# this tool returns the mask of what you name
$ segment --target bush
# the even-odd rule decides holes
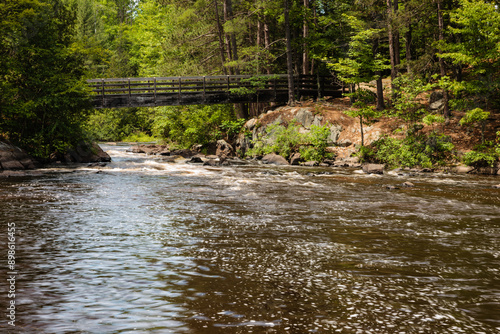
[[[330,132],[328,124],[321,126],[312,125],[309,133],[299,133],[300,125],[293,122],[286,127],[278,124],[268,126],[265,133],[259,136],[253,143],[253,148],[247,151],[247,156],[256,156],[274,153],[281,155],[287,159],[294,153],[299,152],[304,160],[313,161],[321,161],[326,158],[331,157],[326,153],[326,149]]]
[[[496,143],[490,141],[483,144],[477,146],[474,151],[467,152],[464,156],[463,162],[468,166],[472,166],[476,168],[483,167],[493,167],[500,157],[500,132],[498,132],[497,135]]]
[[[429,168],[436,164],[441,164],[451,153],[454,147],[449,138],[449,137],[442,135],[432,134],[428,136],[422,135],[415,136],[409,135],[403,139],[397,139],[388,137],[384,137],[371,144],[371,149],[365,149],[357,154],[363,160],[375,161],[386,164],[391,167],[409,167],[420,166],[425,168]]]
[[[242,121],[236,119],[232,105],[209,105],[207,106],[194,106],[164,107],[158,108],[155,115],[153,129],[153,136],[165,139],[175,143],[184,148],[189,148],[196,144],[205,145],[234,134],[237,128],[241,129]]]

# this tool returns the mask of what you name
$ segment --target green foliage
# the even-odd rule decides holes
[[[245,119],[239,118],[241,119],[231,120],[224,120],[220,125],[220,130],[226,134],[226,139],[231,139],[241,132],[241,130],[246,121]]]
[[[311,161],[321,161],[330,156],[326,153],[326,149],[330,132],[328,124],[323,126],[312,125],[309,133],[299,133],[300,125],[293,122],[286,127],[279,124],[274,124],[267,127],[264,134],[259,135],[258,139],[253,142],[253,148],[246,152],[247,156],[257,156],[272,153],[276,153],[288,159],[294,153],[299,152],[304,160]]]
[[[151,135],[154,114],[148,108],[120,108],[118,109],[98,109],[89,115],[88,119],[85,123],[85,129],[89,137],[94,140],[109,141],[121,141],[128,137],[138,133],[144,133],[148,135]],[[126,140],[130,142],[134,140]]]
[[[355,16],[342,14],[348,26],[353,30],[353,35],[350,37],[349,46],[346,57],[337,59],[336,61],[329,61],[327,57],[324,61],[328,61],[328,66],[336,72],[341,80],[347,83],[354,84],[364,82],[368,82],[376,78],[374,72],[382,71],[389,68],[388,61],[379,53],[373,54],[372,40],[382,33],[382,29],[378,29],[370,28],[368,23]]]
[[[492,149],[484,151],[471,151],[466,153],[463,160],[465,164],[469,166],[473,166],[477,168],[480,167],[494,167],[495,163],[498,161],[499,155],[495,150]]]
[[[428,90],[431,86],[425,85],[421,79],[405,74],[397,77],[394,81],[394,85],[398,87],[398,92],[393,101],[393,110],[392,112],[393,116],[397,117],[407,122],[413,123],[419,121],[425,112],[425,108],[418,98],[418,95]]]
[[[484,142],[476,147],[475,150],[466,153],[464,157],[463,162],[467,165],[477,167],[494,167],[495,163],[500,159],[500,131],[496,133],[497,137],[495,142]]]
[[[488,118],[490,114],[490,112],[486,112],[484,111],[480,108],[475,108],[475,109],[468,111],[465,115],[460,121],[460,125],[468,125],[476,123],[480,123],[485,122]]]
[[[443,135],[432,134],[429,136],[420,135],[416,136],[409,135],[403,139],[384,137],[371,144],[371,149],[365,149],[359,154],[364,160],[375,161],[386,164],[392,167],[400,167],[398,166],[408,167],[421,166],[419,167],[429,168],[436,164],[442,163],[445,158],[449,157],[454,147],[449,138]]]
[[[252,76],[252,77],[240,80],[242,86],[237,88],[231,88],[229,91],[233,94],[241,95],[254,94],[259,90],[265,88],[267,82],[271,81],[277,78],[279,76]]]
[[[422,121],[425,125],[432,126],[437,123],[437,124],[441,124],[445,122],[445,118],[442,116],[441,115],[429,114],[430,115],[426,115],[422,120]]]
[[[451,24],[449,28],[450,33],[460,37],[449,43],[442,43],[441,48],[444,52],[440,56],[458,66],[466,68],[465,75],[465,80],[456,80],[456,88],[460,92],[462,101],[467,101],[474,106],[489,109],[500,104],[499,92],[500,86],[500,79],[498,69],[500,65],[500,13],[498,9],[498,5],[493,2],[486,2],[482,0],[460,0],[458,5],[450,14]]]
[[[358,89],[355,93],[345,94],[356,101],[352,104],[356,109],[344,111],[345,114],[351,117],[358,118],[360,123],[361,141],[361,145],[364,146],[364,135],[363,124],[368,125],[374,122],[376,118],[381,117],[381,112],[376,111],[374,106],[367,105],[375,102],[375,98],[374,94],[370,91],[365,89]]]
[[[437,124],[444,124],[445,122],[445,118],[441,115],[431,114],[427,114],[422,120],[422,121],[425,125],[432,126],[432,131],[435,132],[434,125]]]
[[[485,137],[484,139],[484,134],[486,123],[487,120],[490,114],[490,112],[486,112],[484,111],[480,108],[475,108],[475,109],[468,111],[465,115],[460,121],[460,125],[465,125],[480,124],[481,128],[481,132],[482,142],[484,145]]]
[[[0,3],[1,28],[0,43],[0,133],[38,157],[46,158],[56,150],[62,151],[81,140],[84,136],[80,125],[84,120],[90,104],[85,83],[82,79],[83,73],[82,60],[71,47],[73,27],[75,22],[75,17],[68,7],[56,0],[21,0]]]
[[[158,139],[146,133],[142,132],[137,132],[123,138],[122,137],[122,141],[127,142],[156,142],[159,140]]]
[[[154,117],[153,136],[173,142],[184,148],[190,148],[196,144],[206,145],[214,142],[219,139],[225,138],[234,134],[236,130],[240,125],[242,121],[237,121],[234,112],[232,105],[211,105],[207,106],[192,106],[170,107],[159,107]]]

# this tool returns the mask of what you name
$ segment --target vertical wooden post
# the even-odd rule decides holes
[[[156,87],[156,77],[154,77],[154,102],[155,106],[157,105],[156,96],[156,90],[157,92]]]
[[[178,99],[179,105],[181,100],[182,79],[180,76],[178,79],[179,86],[178,89]]]
[[[101,79],[102,87],[102,107],[104,107],[105,99],[105,94],[104,79]]]
[[[227,90],[229,94],[230,84],[230,77],[231,76],[227,75]]]
[[[273,78],[273,83],[274,97],[275,103],[277,99],[277,90],[276,77]]]
[[[130,78],[128,78],[128,106],[132,105],[131,104],[131,91]]]
[[[203,102],[206,102],[206,76],[203,76]]]

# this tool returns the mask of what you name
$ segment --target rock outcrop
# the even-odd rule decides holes
[[[63,157],[62,161],[69,163],[71,162],[82,163],[107,162],[111,161],[111,157],[107,153],[103,151],[101,147],[96,143],[81,142],[72,149],[69,149]],[[57,157],[55,157],[58,161]]]
[[[21,170],[32,169],[36,168],[37,162],[23,150],[9,143],[0,141],[0,170]]]

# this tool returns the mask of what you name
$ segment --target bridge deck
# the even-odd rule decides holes
[[[146,107],[203,104],[243,103],[258,102],[288,102],[288,84],[286,75],[272,75],[250,76],[234,75],[232,76],[175,77],[132,78],[94,79],[87,81],[94,94],[94,107],[99,108]],[[329,96],[338,97],[342,95],[341,86],[337,84],[333,76],[302,76],[295,76],[295,93],[299,96]]]

